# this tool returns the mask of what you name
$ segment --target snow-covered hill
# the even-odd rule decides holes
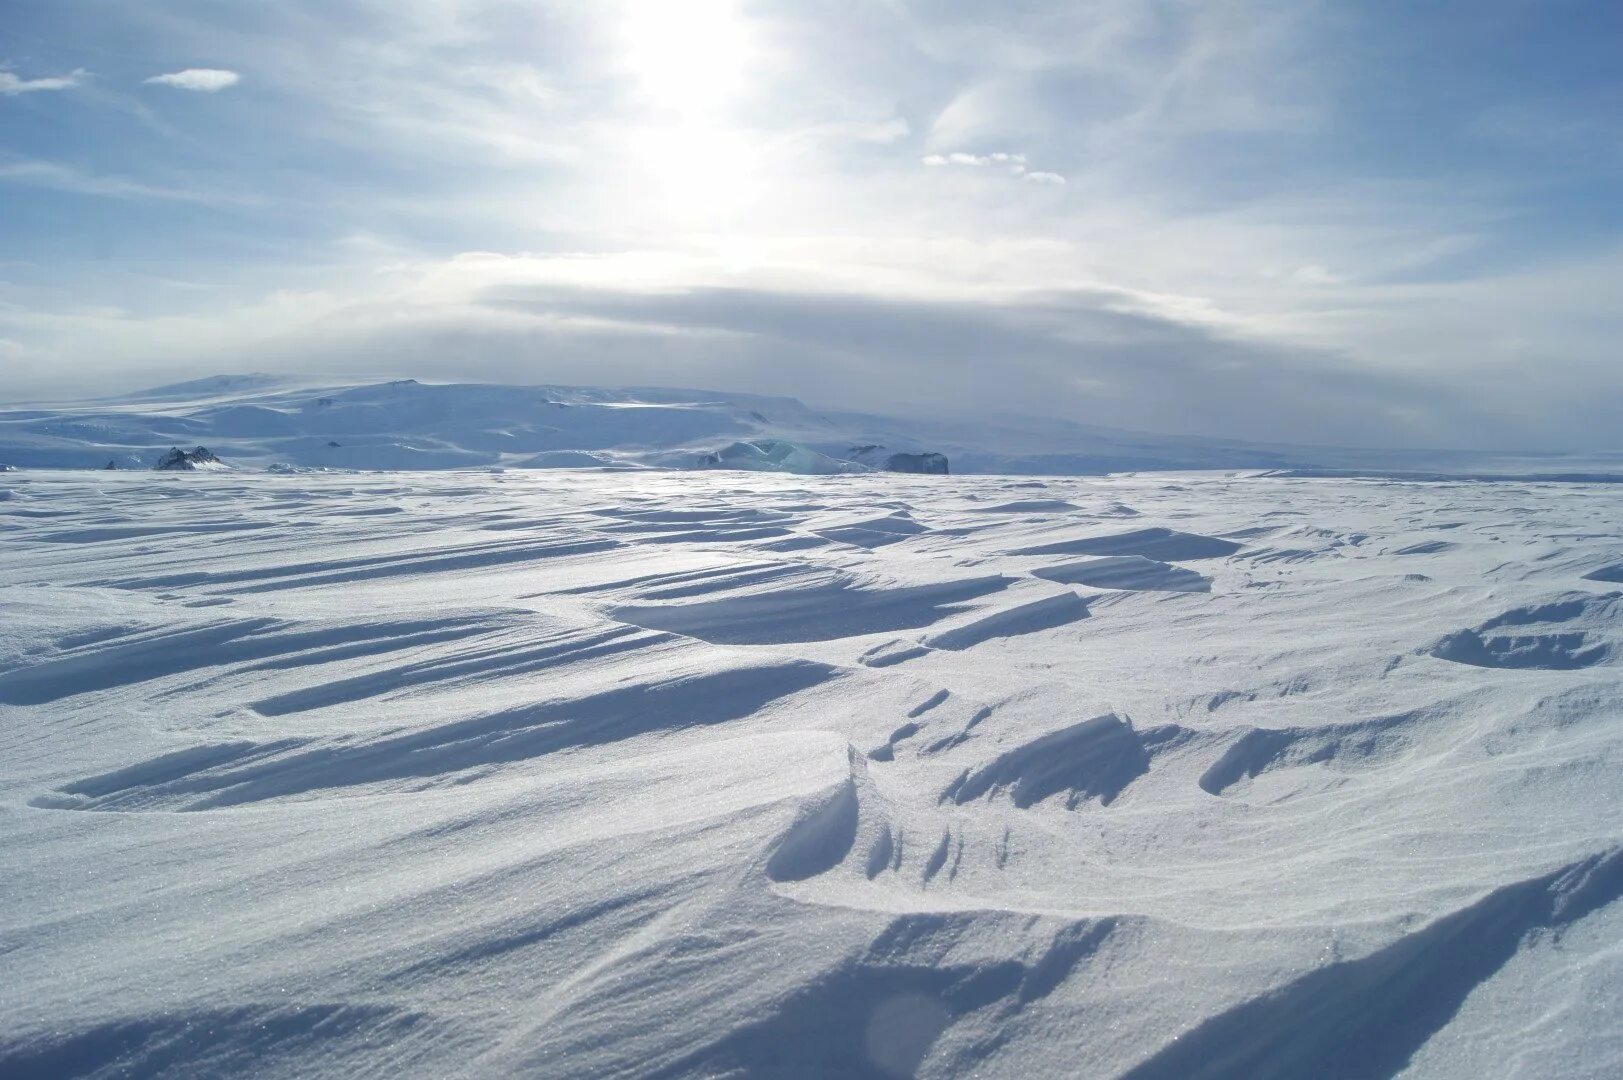
[[[170,448],[205,446],[235,467],[382,469],[643,467],[716,468],[831,474],[898,468],[927,471],[922,455],[942,454],[954,473],[1081,475],[1140,470],[1205,469],[1328,469],[1393,472],[1588,474],[1591,479],[1623,474],[1623,454],[1588,460],[1439,452],[1390,452],[1294,447],[1102,430],[1050,419],[988,415],[898,418],[811,408],[794,399],[679,389],[425,384],[410,380],[338,386],[303,383],[266,375],[215,377],[91,402],[46,404],[0,411],[0,464],[31,468],[151,468]]]
[[[17,472],[0,486],[0,1076],[374,1077],[649,1076],[1321,1077],[1598,1077],[1623,1075],[1623,532],[1623,487],[1525,483],[1423,484],[1252,476],[1074,478],[483,470],[383,474]],[[256,388],[171,392],[148,404],[44,417],[35,438],[144,448],[175,433],[272,460],[335,438],[404,456],[401,417],[459,439],[409,451],[450,461],[613,451],[652,429],[700,445],[725,424],[776,423],[789,405],[661,401],[505,400],[489,391],[373,387],[318,396]],[[597,447],[560,447],[550,432],[602,431]]]

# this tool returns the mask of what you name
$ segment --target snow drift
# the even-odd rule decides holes
[[[600,454],[619,468],[396,472],[7,472],[0,504],[0,1076],[293,1076],[1424,1077],[1597,1077],[1623,1074],[1615,1014],[1623,995],[1623,698],[1617,485],[1447,484],[1203,475],[1044,479],[852,473],[627,471],[626,441],[661,425],[708,445],[719,413],[699,400],[514,402],[398,384],[315,396],[258,382],[192,384],[105,411],[130,448],[184,426],[229,463],[384,446],[456,459],[481,430],[519,455]],[[598,449],[557,450],[534,409]],[[400,438],[405,416],[458,442]]]

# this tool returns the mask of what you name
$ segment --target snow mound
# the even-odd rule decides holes
[[[1615,653],[1614,635],[1623,619],[1623,592],[1601,594],[1571,593],[1540,603],[1515,607],[1474,627],[1446,635],[1430,649],[1432,656],[1478,667],[1564,669],[1584,668],[1611,659]]]

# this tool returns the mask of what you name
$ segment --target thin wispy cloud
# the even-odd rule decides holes
[[[221,191],[158,185],[114,175],[99,174],[72,166],[46,161],[27,160],[0,163],[0,182],[32,186],[60,192],[127,200],[153,200],[217,206],[242,206],[253,205],[262,201],[257,195],[233,194]]]
[[[232,70],[195,68],[153,76],[143,81],[147,84],[162,85],[189,91],[211,93],[233,86],[240,81],[240,74]]]
[[[82,85],[89,73],[82,69],[76,69],[68,75],[30,78],[22,78],[13,72],[0,70],[0,95],[10,96],[36,92],[61,91]]]
[[[977,168],[1000,167],[1012,175],[1034,183],[1046,185],[1064,185],[1067,179],[1061,174],[1050,171],[1029,169],[1026,154],[1002,151],[980,154],[957,151],[949,153],[932,153],[921,158],[922,164],[934,168],[960,166]]]

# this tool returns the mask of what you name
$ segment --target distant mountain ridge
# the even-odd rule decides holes
[[[1404,472],[1425,478],[1481,474],[1600,478],[1623,474],[1623,454],[1592,457],[1320,448],[1118,431],[1053,419],[984,414],[902,417],[813,408],[793,398],[680,388],[424,383],[411,379],[331,385],[260,373],[210,377],[97,400],[0,409],[0,463],[26,468],[149,468],[176,445],[206,445],[231,467],[359,469],[550,468],[727,468],[812,473],[858,473],[874,471],[1079,475],[1132,471],[1227,470],[1325,470],[1377,474]]]

